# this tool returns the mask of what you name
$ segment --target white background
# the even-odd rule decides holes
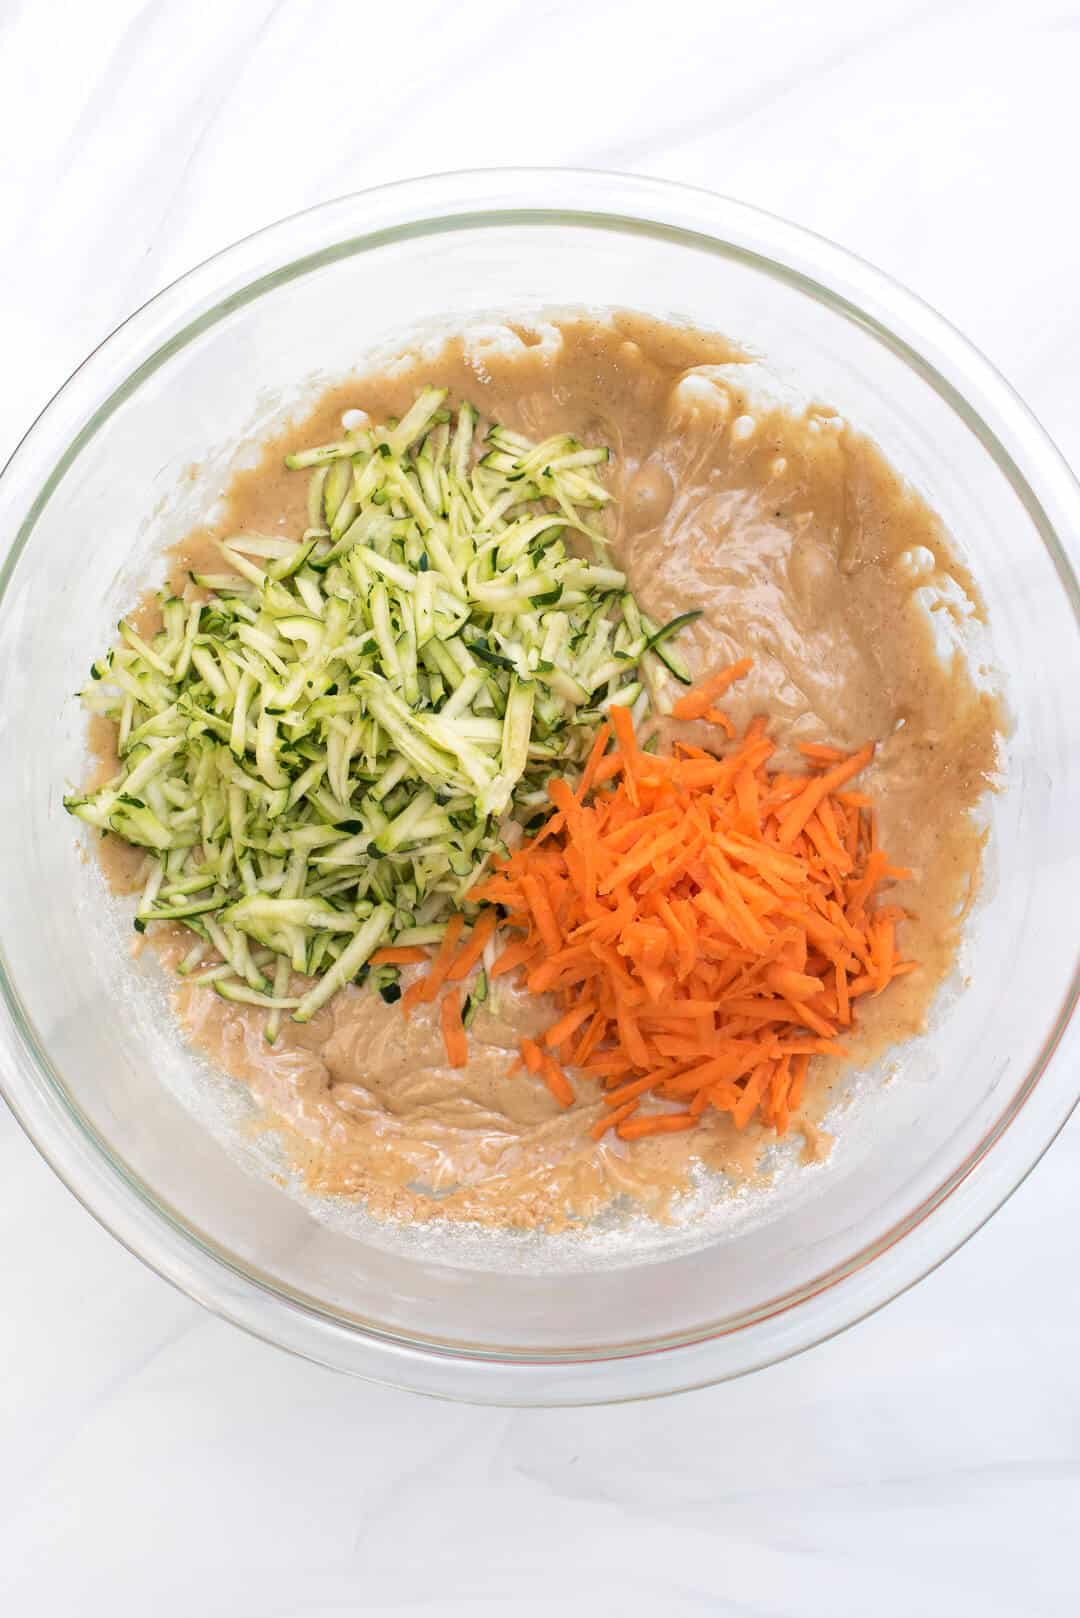
[[[1079,1122],[990,1226],[928,1282],[840,1340],[738,1384],[647,1406],[576,1412],[507,1412],[450,1407],[344,1380],[248,1340],[170,1290],[101,1232],[56,1182],[6,1114],[0,1114],[0,1610],[15,1617],[326,1618],[332,1615],[716,1615],[735,1618],[1061,1618],[1080,1612]],[[950,317],[1006,372],[1074,463],[1080,466],[1079,4],[1014,3],[613,0],[219,0],[213,4],[0,0],[0,451],[6,452],[75,364],[132,308],[206,255],[274,218],[343,192],[421,172],[495,162],[628,168],[726,191],[825,233],[898,276]]]

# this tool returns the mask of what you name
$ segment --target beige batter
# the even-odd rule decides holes
[[[286,451],[337,438],[344,410],[360,407],[376,419],[403,414],[422,384],[442,385],[495,419],[537,438],[561,430],[612,448],[612,547],[641,605],[657,621],[703,607],[679,648],[701,673],[749,653],[754,670],[724,701],[738,725],[764,711],[779,742],[818,741],[854,750],[871,738],[879,745],[873,765],[857,783],[877,800],[883,846],[914,875],[889,895],[910,912],[898,943],[921,967],[860,1008],[860,1028],[847,1042],[857,1065],[921,1029],[929,1000],[951,965],[978,871],[980,835],[970,812],[994,775],[1000,716],[994,698],[974,687],[961,657],[938,660],[925,602],[978,616],[978,596],[932,512],[891,470],[872,444],[823,407],[796,414],[760,403],[756,368],[723,339],[626,315],[604,321],[582,318],[534,331],[515,326],[509,344],[449,342],[443,349],[331,390],[308,417],[268,445],[258,466],[235,477],[223,523],[178,547],[173,587],[183,588],[189,566],[221,568],[214,537],[243,529],[301,535],[308,476],[283,470]],[[727,1115],[709,1114],[696,1132],[637,1141],[592,1143],[587,1128],[603,1109],[593,1082],[575,1077],[584,1105],[564,1113],[538,1079],[506,1072],[521,1036],[551,1021],[551,1010],[501,980],[494,1000],[471,1027],[472,1060],[462,1072],[446,1068],[437,1021],[425,1006],[406,1025],[399,1009],[350,986],[304,1028],[287,1021],[275,1048],[262,1039],[264,1012],[224,1002],[210,988],[182,986],[176,996],[179,1014],[197,1047],[249,1087],[285,1138],[312,1189],[363,1197],[375,1214],[553,1227],[590,1216],[624,1193],[664,1218],[696,1159],[744,1178],[772,1135],[754,1124],[738,1135]],[[821,1152],[820,1120],[839,1075],[823,1060],[808,1089],[802,1121],[809,1154]],[[109,836],[99,846],[115,885],[131,886],[141,856]],[[696,741],[717,745],[713,727],[681,726]],[[94,740],[103,756],[112,750],[101,722]],[[156,940],[166,958],[175,957],[177,940]]]

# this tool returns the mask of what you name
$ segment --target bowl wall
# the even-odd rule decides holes
[[[88,362],[35,428],[2,480],[0,514],[9,555],[0,610],[0,814],[6,837],[0,880],[0,942],[10,1010],[11,1100],[39,1143],[97,1214],[175,1281],[247,1326],[328,1361],[435,1391],[494,1398],[616,1397],[734,1374],[839,1328],[938,1260],[1006,1195],[1062,1121],[1076,1093],[1070,1074],[1044,1076],[1028,1130],[1006,1130],[1033,1089],[1073,994],[1080,874],[1074,849],[1080,722],[1076,592],[1057,535],[1078,517],[1077,493],[1045,439],[989,368],[922,306],[834,249],[733,204],[614,177],[492,175],[419,183],[331,205],[239,245],[149,305]],[[942,993],[928,1035],[894,1054],[895,1078],[855,1093],[829,1164],[782,1174],[770,1194],[734,1197],[694,1227],[613,1226],[588,1239],[386,1229],[355,1210],[325,1210],[270,1183],[273,1143],[251,1131],[245,1093],[200,1065],[172,1029],[156,967],[127,958],[129,920],[103,893],[60,796],[84,771],[84,721],[72,694],[134,596],[160,573],[159,553],[209,510],[253,441],[331,382],[432,333],[510,315],[582,307],[635,309],[719,330],[762,352],[781,373],[867,430],[939,513],[984,593],[993,635],[973,656],[994,662],[1013,723],[1003,787],[986,805],[991,834],[985,888],[967,929],[962,978]],[[969,1199],[938,1206],[969,1175],[979,1182]],[[904,1261],[887,1257],[906,1232]]]

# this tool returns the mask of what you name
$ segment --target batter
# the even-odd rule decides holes
[[[340,437],[342,414],[359,407],[375,421],[401,415],[429,382],[537,441],[557,431],[611,447],[611,547],[641,607],[660,623],[698,607],[704,614],[679,640],[680,653],[701,674],[750,654],[754,671],[724,701],[738,728],[763,712],[788,767],[798,742],[822,742],[851,752],[873,739],[878,752],[858,784],[880,807],[880,838],[894,862],[914,873],[888,895],[911,916],[900,928],[900,950],[921,968],[860,1005],[859,1027],[846,1041],[856,1067],[921,1030],[932,995],[953,964],[961,925],[977,881],[981,835],[972,813],[994,773],[1001,716],[993,696],[974,685],[961,654],[939,657],[927,607],[980,616],[979,597],[934,514],[888,465],[874,445],[826,408],[763,404],[759,368],[724,339],[620,314],[461,338],[329,391],[304,420],[267,445],[258,465],[234,478],[222,522],[178,546],[170,576],[180,590],[190,569],[221,569],[215,539],[242,529],[297,538],[306,526],[307,477],[283,469],[286,452]],[[737,1133],[727,1116],[710,1111],[696,1131],[628,1143],[588,1138],[601,1100],[564,1112],[537,1078],[508,1071],[521,1038],[551,1023],[552,1008],[500,979],[470,1030],[471,1061],[463,1071],[447,1068],[435,1007],[422,1006],[406,1024],[399,1009],[360,989],[346,988],[306,1027],[287,1021],[273,1048],[263,1039],[264,1012],[221,1000],[211,988],[185,984],[176,990],[177,1011],[194,1044],[248,1087],[282,1133],[312,1190],[363,1198],[376,1215],[552,1228],[593,1215],[622,1194],[664,1218],[697,1159],[737,1177],[749,1175],[771,1134],[756,1123]],[[814,1062],[802,1122],[809,1150],[820,1151],[819,1121],[840,1078],[835,1062]],[[137,885],[141,854],[111,836],[99,843],[106,869],[119,889]],[[664,731],[716,746],[714,728],[664,722]],[[94,744],[111,774],[110,727],[98,720]],[[168,961],[183,953],[178,939],[161,929],[155,942]],[[578,1075],[575,1087],[587,1099],[593,1086]]]

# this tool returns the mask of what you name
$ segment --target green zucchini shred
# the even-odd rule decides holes
[[[305,1023],[347,983],[362,981],[391,1004],[400,994],[397,971],[366,965],[382,944],[435,944],[516,823],[529,831],[542,822],[549,778],[578,774],[605,712],[612,704],[667,712],[666,678],[690,679],[671,642],[694,613],[659,627],[639,609],[596,521],[612,497],[595,474],[611,456],[563,433],[538,444],[494,423],[486,428],[468,403],[451,412],[443,389],[424,388],[403,417],[288,456],[288,468],[309,471],[308,527],[299,539],[240,533],[221,542],[223,573],[190,575],[182,596],[161,592],[161,630],[144,637],[122,619],[116,645],[92,667],[83,705],[116,723],[120,770],[97,789],[64,797],[68,812],[147,851],[148,878],[134,918],[137,931],[158,920],[185,926],[197,938],[181,969],[227,999],[267,1008],[266,1038],[276,1038],[283,1010]],[[467,1000],[469,1023],[488,990],[482,971]]]

